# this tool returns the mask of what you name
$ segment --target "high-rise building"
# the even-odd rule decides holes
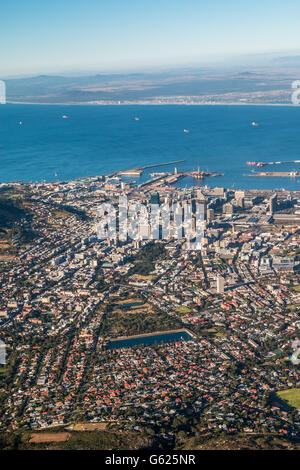
[[[244,209],[244,198],[242,197],[240,197],[236,199],[237,206],[243,209]]]
[[[223,214],[233,214],[233,207],[231,203],[227,203],[223,205]]]
[[[141,221],[138,227],[138,233],[139,239],[149,239],[150,237],[150,229],[149,225],[148,220],[145,219]]]
[[[154,192],[156,193],[152,193],[150,199],[150,204],[154,204],[159,205],[160,203],[160,197],[158,192]]]
[[[201,191],[199,190],[195,190],[197,192],[193,193],[192,208],[193,212],[195,215],[197,210],[198,214],[199,215],[203,216],[203,220],[207,220],[207,201],[205,197]]]
[[[227,191],[223,188],[217,188],[217,187],[213,189],[214,194],[219,196],[224,197],[226,192]]]
[[[273,194],[275,195],[272,195],[269,201],[269,214],[272,215],[273,215],[277,208],[277,194]]]
[[[241,198],[245,198],[245,191],[240,190],[236,190],[234,194],[235,194],[235,199],[237,200]]]
[[[217,293],[219,294],[223,294],[224,292],[224,278],[222,276],[218,275],[217,278]]]
[[[207,221],[210,222],[214,220],[214,209],[207,209]]]

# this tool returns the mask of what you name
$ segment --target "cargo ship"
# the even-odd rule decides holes
[[[253,161],[255,162],[246,162],[246,165],[249,166],[258,166],[256,167],[260,168],[264,166],[264,163],[262,162],[257,162]]]

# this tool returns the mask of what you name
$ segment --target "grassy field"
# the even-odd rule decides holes
[[[300,389],[298,388],[293,388],[291,389],[285,390],[277,392],[277,394],[281,399],[285,401],[291,406],[299,410],[300,410]]]
[[[56,219],[63,219],[71,217],[73,214],[70,213],[65,210],[58,210],[58,209],[53,211],[53,217]]]
[[[178,307],[174,310],[178,313],[184,315],[192,312],[192,311],[189,307],[185,306],[181,306],[179,307]]]
[[[144,281],[142,280],[148,281],[150,280],[151,281],[156,277],[152,275],[135,275],[132,277],[136,280],[140,280]]]
[[[29,442],[31,444],[47,443],[60,442],[64,442],[68,440],[70,438],[71,434],[66,432],[62,432],[56,433],[51,432],[47,433],[35,433],[31,435]]]
[[[151,304],[150,304],[146,302],[140,305],[124,307],[125,304],[123,303],[118,309],[118,305],[116,305],[113,309],[114,313],[123,315],[124,314],[150,314],[155,313],[153,308]],[[127,302],[130,303],[132,302]]]
[[[129,298],[122,300],[118,301],[116,305],[120,305],[134,303],[143,302],[140,298],[134,297],[129,297]]]
[[[86,422],[88,423],[77,423],[71,426],[70,427],[69,429],[73,431],[103,431],[106,429],[107,425],[106,423],[90,423]]]
[[[154,447],[152,439],[145,437],[139,433],[134,432],[118,433],[105,430],[101,431],[97,430],[89,431],[67,431],[61,430],[51,430],[44,432],[20,432],[0,433],[0,450],[109,450],[114,449],[125,450],[130,449],[135,450]]]

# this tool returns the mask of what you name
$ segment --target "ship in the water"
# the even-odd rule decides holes
[[[133,118],[136,120],[134,121],[139,121],[141,119],[138,117]]]
[[[260,168],[264,166],[264,163],[262,162],[251,161],[247,161],[246,164],[248,166],[256,166]]]
[[[68,116],[67,115],[63,115],[62,118],[63,119],[68,119]]]
[[[189,133],[190,131],[188,129],[184,129],[184,133]]]
[[[257,127],[260,125],[256,122],[252,122],[251,126],[252,124],[252,127]]]

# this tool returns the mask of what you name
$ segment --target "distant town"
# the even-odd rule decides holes
[[[207,186],[215,174],[194,172],[195,184],[192,188],[178,188],[174,186],[181,174],[175,168],[171,173],[156,173],[144,184],[136,185],[120,174],[83,178],[66,182],[40,183],[0,183],[0,338],[6,349],[6,361],[0,368],[0,432],[28,432],[32,443],[40,431],[63,430],[66,442],[72,430],[133,433],[146,441],[150,447],[158,443],[167,449],[187,445],[189,440],[206,438],[217,435],[272,436],[293,440],[299,436],[300,290],[300,191],[236,190]],[[132,213],[131,218],[137,221],[137,238],[121,237],[117,227],[115,236],[99,238],[97,234],[97,208],[105,203],[117,208],[121,195],[148,209],[151,204],[172,206],[175,202],[184,208],[200,204],[204,214],[204,230],[200,248],[194,249],[187,237],[174,237],[172,214],[168,235],[154,237],[149,226]]]

